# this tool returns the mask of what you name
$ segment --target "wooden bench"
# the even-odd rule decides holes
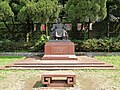
[[[73,87],[76,82],[76,75],[73,73],[63,73],[57,72],[59,73],[46,73],[42,74],[42,84],[48,87]]]

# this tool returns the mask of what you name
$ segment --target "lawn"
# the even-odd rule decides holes
[[[114,65],[119,67],[120,69],[120,56],[95,56],[96,59],[104,61]]]
[[[3,66],[9,64],[13,62],[21,59],[25,57],[19,56],[0,56],[0,66]]]

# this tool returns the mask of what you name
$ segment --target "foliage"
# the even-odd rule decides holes
[[[107,15],[106,2],[106,0],[68,0],[66,7],[66,13],[69,20],[70,21],[72,22],[72,31],[73,29],[75,33],[76,31],[76,34],[70,35],[73,37],[77,36],[75,35],[78,34],[77,35],[81,34],[77,31],[77,23],[82,22],[84,24],[86,22],[88,22],[88,26],[86,29],[88,29],[88,34],[89,32],[89,28],[88,28],[90,26],[90,22],[101,21],[99,20],[104,20]],[[78,38],[73,38],[76,39]]]
[[[104,50],[108,51],[109,47],[108,42],[109,44],[108,40],[105,40],[105,41],[102,39],[96,40],[98,39],[88,39],[90,40],[86,40],[85,43],[84,41],[82,47],[88,51],[95,51],[95,50],[97,51],[102,50],[100,51]]]
[[[120,15],[120,0],[107,0],[107,8],[109,13],[113,15],[118,16]]]
[[[24,31],[24,37],[26,37],[25,41],[27,42],[31,39],[29,39],[29,35],[31,32],[33,37],[34,35],[34,23],[46,23],[46,28],[49,21],[56,21],[54,20],[58,17],[60,10],[60,8],[58,4],[58,0],[1,0],[0,3],[0,21],[3,21],[6,27],[9,31],[13,38],[15,37],[14,32],[18,30],[15,30],[15,24],[17,21],[20,25],[21,22],[25,24],[24,26],[23,24],[24,29],[22,27],[22,31],[23,29]],[[47,32],[47,28],[46,29],[46,34]],[[12,25],[12,29],[11,27]],[[14,34],[11,34],[12,33]]]
[[[0,20],[4,20],[4,21],[8,20],[7,21],[11,19],[9,18],[14,16],[14,13],[13,13],[11,8],[8,3],[9,2],[4,1],[0,3]]]
[[[8,30],[11,30],[6,22],[10,21],[14,21],[13,16],[14,18],[14,14],[10,6],[9,5],[9,0],[4,0],[6,1],[2,1],[0,4],[0,21],[4,22],[5,25]]]
[[[71,41],[75,43],[75,50],[76,52],[83,51],[82,47],[83,41],[81,40],[73,40]]]
[[[39,52],[37,51],[43,52],[44,50],[44,46],[45,42],[49,40],[49,37],[43,34],[41,37],[40,35],[40,37],[36,42],[36,44],[34,40],[34,42],[32,41],[25,43],[27,42],[17,42],[10,40],[6,39],[2,40],[0,40],[0,51],[3,52],[25,52],[29,51],[27,52],[31,51],[35,51]]]
[[[106,16],[107,15],[106,8],[106,0],[68,0],[66,8],[66,11],[68,15],[68,17],[71,21],[75,21],[76,20],[78,22],[89,22],[89,20],[92,21],[96,21],[98,19],[103,20]]]
[[[2,52],[5,51],[3,52],[8,52],[15,51],[13,52],[19,51],[23,51],[21,52],[29,50],[29,47],[31,47],[32,43],[19,42],[15,42],[7,39],[3,40],[0,40],[0,51]]]
[[[27,0],[25,3],[25,0],[22,0],[19,2],[22,7],[18,13],[18,18],[20,21],[27,22],[25,21],[40,22],[45,23],[48,19],[48,22],[51,18],[52,20],[57,18],[59,14],[60,10],[58,6],[58,0],[37,0],[39,1],[33,0],[31,1]]]
[[[43,52],[44,50],[45,41],[46,43],[49,39],[49,37],[43,34],[44,35],[40,36],[39,40],[35,43],[36,44],[29,49],[32,51],[39,51]]]
[[[22,5],[20,5],[20,1],[18,0],[12,0],[10,3],[11,8],[14,13],[14,14],[16,18],[18,13],[22,7]]]
[[[36,13],[36,9],[37,10],[34,3],[30,2],[27,4],[25,5],[27,6],[24,6],[21,8],[19,13],[18,14],[18,19],[23,22],[27,22],[30,21],[28,22],[33,21],[35,20],[35,17],[34,17]]]
[[[25,29],[26,31],[26,40],[28,43],[29,39],[29,33],[34,32],[33,29],[34,28],[33,23],[36,22],[42,23],[46,23],[46,34],[48,34],[47,28],[47,24],[50,20],[52,21],[56,19],[58,17],[60,10],[58,6],[58,0],[40,0],[36,1],[36,0],[29,1],[29,0],[26,2],[23,0],[21,0],[23,1],[19,3],[22,4],[23,2],[23,5],[19,12],[18,12],[17,16],[19,21],[24,22],[22,23],[26,23]]]
[[[72,41],[76,43],[75,44],[76,48],[75,48],[77,52],[84,51],[91,52],[89,51],[97,52],[95,51],[100,52],[102,51],[107,52],[111,52],[112,50],[112,52],[116,51],[114,52],[118,51],[119,53],[120,49],[120,38],[119,37],[117,38],[112,38],[108,39],[110,38],[98,39],[90,39],[82,41],[78,40],[74,40]]]
[[[120,50],[120,37],[116,38],[110,38],[96,39],[92,38],[94,39],[82,40],[73,40],[71,41],[75,43],[75,51],[78,52],[84,51],[85,52],[119,52]],[[45,41],[46,42],[50,39],[45,35],[41,35],[43,36],[40,36],[39,40],[36,41],[36,43],[32,42],[26,42],[28,43],[22,42],[16,42],[9,40],[0,40],[0,51],[10,51],[8,52],[12,51],[17,52],[19,51],[19,52],[23,51],[21,52],[25,51],[23,52],[29,51],[27,52],[32,51],[36,52],[40,51],[38,52],[43,52],[44,50]]]
[[[60,12],[60,9],[58,5],[58,0],[41,0],[37,2],[36,5],[37,11],[36,18],[38,22],[48,22],[51,18],[53,20],[57,18]]]
[[[0,0],[0,4],[2,1],[3,0]]]

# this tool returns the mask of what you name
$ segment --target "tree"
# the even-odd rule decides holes
[[[99,20],[103,20],[106,16],[107,14],[106,10],[107,12],[106,5],[106,0],[68,0],[66,7],[66,12],[68,16],[68,18],[71,22],[72,20],[73,26],[72,30],[73,28],[73,30],[77,30],[77,22],[84,22],[82,23],[87,22],[91,22]]]
[[[8,2],[6,1],[4,1],[0,3],[0,21],[4,22],[5,25],[8,30],[10,30],[10,29],[6,22],[9,21],[13,20],[14,16],[14,13],[12,11],[11,7],[10,7]]]
[[[120,14],[120,0],[107,0],[107,9],[108,13],[112,14],[116,16],[119,16]]]
[[[110,34],[110,22],[112,22],[116,23],[114,27],[117,27],[115,28],[114,28],[112,32],[114,32],[118,30],[119,30],[120,27],[118,18],[116,17],[120,17],[119,14],[120,16],[120,0],[107,0],[107,15],[106,19],[107,23],[107,31],[108,31],[107,35],[109,38]]]
[[[42,23],[46,23],[46,27],[47,25],[47,23],[51,20],[52,20],[56,19],[59,14],[60,11],[58,7],[58,1],[56,0],[37,0],[39,1],[35,0],[31,0],[31,1],[28,0],[24,1],[26,0],[21,0],[21,2],[20,2],[23,6],[18,13],[18,16],[17,14],[19,21],[26,23],[27,23],[26,28],[27,26],[26,30],[28,34],[29,30],[28,32],[29,29],[30,31],[31,23],[33,27],[33,23],[36,22]],[[48,35],[48,31],[46,29],[46,35]]]
[[[18,13],[22,7],[21,2],[20,4],[20,0],[11,0],[10,2],[10,6],[13,12],[14,12],[15,18],[16,19],[17,19],[17,15]]]
[[[42,23],[46,23],[46,27],[47,25],[47,23],[51,21],[55,21],[59,14],[60,10],[58,3],[58,0],[0,0],[0,20],[4,22],[7,28],[7,29],[15,31],[14,30],[14,23],[16,22],[20,22],[25,23],[25,30],[26,36],[29,32],[33,31],[33,25],[34,21],[35,23],[37,22]],[[12,20],[13,28],[13,29],[7,25],[7,23],[11,23]],[[46,33],[48,36],[48,31],[46,30],[47,31]]]
[[[75,0],[77,1],[72,0],[68,0],[67,7],[66,5],[66,9],[68,16],[68,17],[71,21],[75,21],[76,20],[81,22],[85,22],[89,20],[88,19],[91,21],[96,21],[98,19],[103,20],[106,16],[107,15],[106,8],[106,0]]]
[[[21,8],[18,14],[18,17],[19,21],[24,22],[26,24],[25,27],[26,28],[25,31],[26,35],[25,35],[27,43],[29,40],[29,32],[32,30],[33,32],[33,22],[35,21],[35,17],[37,9],[36,8],[35,3],[31,2],[28,2],[26,5]],[[32,25],[32,29],[31,28]]]
[[[48,36],[47,24],[50,20],[54,21],[58,16],[60,12],[60,9],[58,5],[58,0],[39,0],[37,4],[36,5],[37,11],[36,18],[38,22],[46,23],[46,35]]]
[[[35,15],[37,10],[35,4],[31,2],[30,1],[27,5],[26,3],[26,6],[23,6],[20,10],[18,14],[18,17],[19,21],[23,22],[27,22],[27,23],[35,21]]]
[[[0,4],[2,1],[3,0],[0,0]]]
[[[39,9],[37,11],[36,18],[38,22],[46,22],[52,15],[54,10],[54,6],[55,6],[53,1],[49,0],[41,0],[36,4],[36,8]],[[56,0],[54,0],[54,1],[55,1]]]

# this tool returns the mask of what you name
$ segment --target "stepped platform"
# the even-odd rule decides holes
[[[65,70],[69,69],[67,70],[72,69],[114,69],[116,68],[112,65],[111,65],[99,60],[86,56],[77,56],[78,60],[41,60],[40,57],[34,57],[26,58],[22,60],[15,62],[9,65],[6,65],[4,69],[34,69],[38,70],[36,69],[40,70],[38,69],[43,70]]]
[[[0,66],[0,70],[2,70],[6,68],[4,66]]]

